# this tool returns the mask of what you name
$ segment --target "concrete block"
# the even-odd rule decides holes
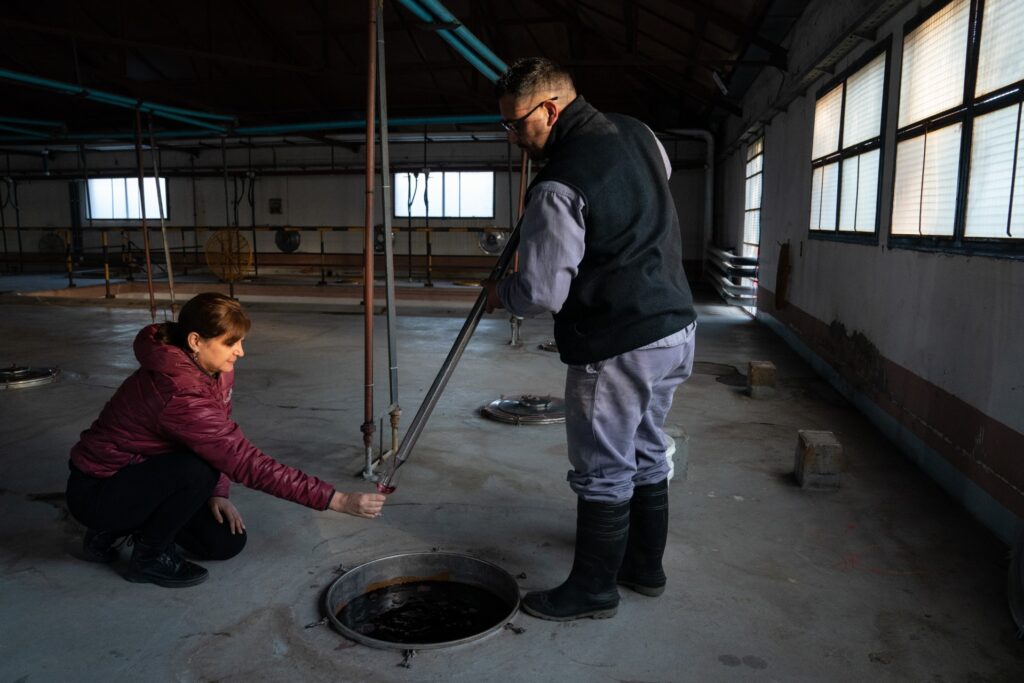
[[[831,431],[799,430],[794,472],[797,483],[803,488],[818,489],[836,489],[840,487],[840,477],[844,464],[844,458],[842,446]]]
[[[776,367],[771,361],[750,361],[748,366],[747,381],[747,392],[753,398],[766,398],[774,395],[775,391],[776,377]]]

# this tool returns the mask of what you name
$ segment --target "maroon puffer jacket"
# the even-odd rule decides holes
[[[212,495],[227,497],[229,480],[319,510],[327,509],[334,490],[330,484],[276,461],[256,448],[230,418],[233,373],[221,373],[216,378],[204,372],[178,347],[160,342],[155,338],[160,325],[151,325],[142,329],[135,339],[134,352],[142,367],[126,379],[88,430],[84,431],[70,454],[72,464],[85,474],[101,478],[111,476],[125,466],[184,449],[194,452],[222,473]]]

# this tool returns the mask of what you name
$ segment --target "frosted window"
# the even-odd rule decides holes
[[[904,43],[900,95],[899,128],[962,104],[963,97],[970,3],[966,0],[954,0],[905,37]]]
[[[396,173],[394,179],[394,190],[395,194],[394,209],[396,217],[407,217],[411,214],[422,216],[424,212],[421,194],[423,190],[420,186],[422,174]]]
[[[762,191],[762,174],[756,174],[746,180],[745,202],[744,209],[747,210],[760,208]]]
[[[812,197],[811,230],[834,230],[836,226],[836,204],[838,192],[838,163],[834,163],[815,169],[812,181]]]
[[[759,137],[747,147],[747,155],[746,157],[748,161],[763,153],[763,145],[764,139],[763,137]]]
[[[109,215],[113,215],[114,211],[114,200],[113,179],[97,179],[88,181],[88,212],[87,217],[91,218],[99,216]]]
[[[427,206],[429,203],[430,217],[437,217],[441,215],[442,205],[441,178],[439,173],[422,174],[403,173],[395,175],[395,199],[394,204],[396,217],[427,217]]]
[[[747,156],[745,190],[745,207],[741,256],[757,258],[759,252],[760,230],[760,220],[763,185],[763,149],[764,137],[759,137],[747,147]],[[747,282],[752,285],[752,280]]]
[[[809,221],[810,230],[818,230],[820,226],[821,197],[822,181],[824,172],[823,167],[818,167],[813,169],[812,174],[812,183],[811,206]]]
[[[860,156],[847,159],[842,162],[841,197],[839,219],[839,231],[853,231],[856,223],[859,196],[858,196],[860,172]]]
[[[959,168],[959,156],[962,125],[958,123],[900,143],[897,147],[892,232],[898,235],[953,236],[956,201],[956,187]]]
[[[1010,228],[1011,236],[1017,238],[1024,238],[1024,170],[1024,144],[1020,141],[1021,133],[1019,128],[1018,133],[1018,150],[1016,164],[1016,182],[1014,190]]]
[[[880,150],[875,150],[859,156],[860,162],[858,188],[858,197],[856,217],[854,225],[855,230],[859,232],[874,232],[876,228],[878,193],[878,181],[880,170]]]
[[[453,174],[448,175],[444,180],[442,187],[444,198],[444,204],[445,214],[451,216],[461,216],[461,174]]]
[[[999,88],[1024,79],[1024,59],[1021,52],[1021,46],[1016,43],[1024,33],[1024,3],[1019,0],[986,0],[982,18],[981,39],[975,96],[980,96]]]
[[[493,193],[494,181],[492,172],[463,172],[458,174],[460,180],[459,207],[459,216],[464,218],[471,217],[481,217],[488,218],[493,217],[493,208],[494,200]]]
[[[899,143],[897,147],[893,196],[892,233],[896,235],[917,235],[919,227],[920,187],[925,145],[925,137],[921,136]]]
[[[848,147],[880,135],[886,53],[882,53],[848,79],[846,85],[846,100],[844,108],[843,138],[842,143],[844,148]]]
[[[749,177],[757,173],[760,173],[763,169],[763,155],[759,155],[747,162],[745,172],[746,177]]]
[[[838,195],[838,177],[839,163],[833,163],[824,167],[824,173],[822,186],[820,229],[834,230],[836,227],[836,206]]]
[[[431,172],[426,174],[395,173],[394,186],[394,217],[426,217],[427,211],[424,200],[425,191],[429,210],[429,217],[450,218],[493,217],[493,172]]]
[[[875,228],[879,158],[879,150],[874,150],[858,156],[844,160],[842,170],[839,230],[847,232],[874,232]]]
[[[817,101],[815,108],[812,153],[812,160],[825,156],[838,150],[839,142],[839,128],[842,105],[842,85],[835,88]]]
[[[760,231],[760,211],[750,211],[745,213],[744,222],[744,243],[757,245],[759,243]]]
[[[89,179],[87,187],[88,197],[87,218],[91,220],[129,220],[140,219],[142,215],[137,177],[131,178],[109,178]],[[144,178],[146,218],[156,220],[161,217],[157,193],[157,181],[153,178]],[[167,218],[168,212],[166,188],[166,178],[159,178],[159,189],[162,196],[163,218]]]
[[[1012,183],[1014,172],[1014,150],[1020,134],[1019,105],[1005,108],[975,119],[973,135],[965,231],[966,237],[1024,237],[1024,216],[1017,215],[1024,173],[1018,158],[1016,171],[1016,181]],[[1009,216],[1011,184],[1017,197],[1014,208],[1015,234],[1007,235],[1007,221]]]

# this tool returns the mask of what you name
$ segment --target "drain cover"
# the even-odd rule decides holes
[[[538,348],[545,351],[554,352],[558,352],[556,341],[552,339],[544,342],[538,345]]]
[[[565,404],[563,399],[549,396],[522,395],[517,397],[502,397],[481,408],[481,414],[485,417],[499,421],[516,425],[525,424],[544,424],[563,423],[565,419]]]
[[[21,388],[45,384],[55,381],[60,372],[58,368],[32,368],[12,365],[0,370],[0,389],[6,389]]]

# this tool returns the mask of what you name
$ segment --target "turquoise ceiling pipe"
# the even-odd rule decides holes
[[[459,26],[452,31],[457,36],[467,45],[501,73],[507,71],[508,66],[487,47],[437,0],[414,0],[431,12],[444,24],[454,24]]]
[[[356,121],[332,121],[290,124],[243,127],[235,129],[234,133],[241,136],[252,135],[269,135],[333,130],[356,129],[365,127],[366,123],[365,119]],[[388,118],[388,127],[433,125],[480,124],[498,124],[500,120],[500,115],[460,115],[429,117]]]
[[[189,110],[150,102],[146,102],[62,82],[3,69],[0,69],[0,79],[9,80],[45,88],[70,95],[80,95],[93,100],[130,109],[137,109],[170,118],[169,114],[194,118],[230,122],[234,121],[234,117]]]
[[[48,139],[52,137],[48,134],[33,130],[27,129],[20,127],[3,124],[0,124],[0,130],[16,133],[21,136],[38,139]]]
[[[132,100],[126,97],[94,92],[90,98],[103,103],[130,109],[137,109],[141,112],[168,119],[190,124],[213,132],[224,133],[228,130],[222,125],[201,120],[190,115],[187,116],[162,109],[160,105]]]
[[[497,82],[498,74],[490,67],[485,64],[476,54],[455,35],[447,29],[440,29],[436,32],[478,70],[482,74],[492,82]],[[431,15],[413,0],[400,0],[398,1],[422,21],[429,24],[437,23]]]
[[[109,133],[88,133],[76,134],[68,136],[68,140],[79,141],[95,141],[97,142],[111,140],[130,140],[134,141],[134,132],[111,132]],[[204,130],[177,130],[173,131],[162,131],[153,133],[156,139],[198,139],[209,138],[209,132]]]
[[[203,129],[221,134],[225,134],[229,131],[225,126],[197,119],[193,117],[170,113],[166,111],[149,107],[141,104],[138,108],[140,112],[151,113],[152,115],[189,124]],[[110,102],[118,106],[117,103]]]
[[[14,117],[0,116],[0,122],[11,124],[21,124],[25,125],[46,127],[53,128],[60,128],[64,126],[62,122],[20,118]]]
[[[236,128],[230,135],[246,136],[259,135],[282,135],[315,131],[361,129],[365,128],[365,119],[356,121],[333,121],[248,127]],[[498,124],[500,120],[499,115],[480,115],[392,118],[388,121],[389,127],[437,125],[447,125]],[[134,132],[111,132],[109,133],[85,133],[69,135],[64,139],[86,141],[121,140],[134,140]],[[156,139],[197,139],[209,137],[209,132],[205,130],[177,130],[153,133]],[[53,140],[52,136],[37,134],[37,137],[45,137]],[[0,142],[6,141],[0,137]]]

